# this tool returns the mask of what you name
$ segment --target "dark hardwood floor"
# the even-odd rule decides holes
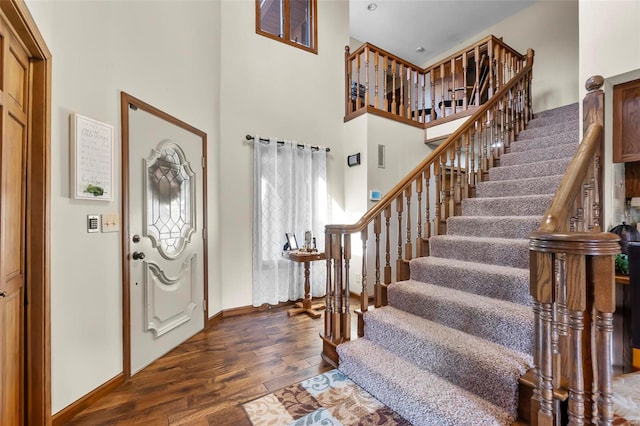
[[[196,335],[133,377],[126,383],[73,418],[67,425],[217,425],[250,425],[241,404],[281,388],[332,369],[320,356],[322,344],[319,334],[323,328],[323,318],[313,319],[306,315],[287,317],[287,306],[249,315],[224,318],[214,326]]]

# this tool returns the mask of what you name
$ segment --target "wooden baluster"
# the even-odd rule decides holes
[[[423,177],[423,173],[421,173],[416,181],[417,205],[417,226],[416,249],[416,257],[422,257],[422,199]]]
[[[400,94],[398,115],[404,118],[405,106],[405,73],[404,64],[400,62],[399,67],[399,96]]]
[[[487,51],[489,63],[489,98],[491,98],[495,92],[495,81],[494,76],[495,70],[493,50],[493,39],[489,39],[488,44],[488,49]]]
[[[584,326],[591,323],[585,321],[585,312],[588,319],[590,319],[590,314],[587,310],[586,268],[584,256],[580,255],[566,254],[567,307],[569,312],[570,361],[569,390],[568,408],[569,422],[573,425],[584,425],[590,413],[586,412],[585,383],[585,370],[591,370],[590,341],[590,328]]]
[[[455,190],[455,184],[456,180],[455,171],[455,151],[458,143],[457,139],[449,150],[449,180],[449,208],[447,218],[451,216],[455,216],[456,205]]]
[[[463,179],[462,198],[466,198],[470,197],[470,187],[471,189],[470,180],[472,172],[471,159],[470,141],[471,135],[471,128],[468,131],[464,133],[465,156],[465,178]]]
[[[352,70],[352,60],[349,59],[350,54],[350,50],[349,46],[345,46],[345,108],[345,115],[347,115],[353,111],[351,99],[351,92]]]
[[[388,57],[384,55],[383,60],[383,66],[384,70],[383,79],[383,97],[384,111],[390,112],[387,94],[387,85],[388,65],[389,67],[388,61]]]
[[[411,80],[412,72],[410,67],[407,67],[405,73],[405,78],[407,83],[405,87],[407,101],[406,106],[405,117],[411,119],[412,92],[412,82]]]
[[[364,107],[368,107],[370,104],[370,98],[369,75],[369,65],[370,53],[369,48],[370,47],[366,46],[364,51],[365,63],[365,86],[364,103]]]
[[[452,58],[450,62],[451,72],[451,88],[450,86],[451,92],[451,110],[452,114],[456,114],[457,110],[456,99],[456,71],[455,58]]]
[[[467,52],[465,51],[462,56],[463,72],[463,92],[462,90],[463,96],[463,104],[462,108],[465,112],[468,108],[467,89],[468,81],[467,82],[468,61]]]
[[[476,121],[473,128],[469,130],[472,132],[470,147],[470,165],[468,173],[469,177],[470,188],[469,195],[475,197],[477,177],[476,173],[475,162],[475,153],[479,146],[478,133],[478,122]]]
[[[358,316],[358,323],[357,327],[358,333],[358,337],[364,337],[364,322],[363,317],[364,313],[368,311],[368,303],[369,295],[368,297],[367,278],[367,250],[368,228],[366,228],[361,232],[362,252],[362,287],[360,295],[360,313]]]
[[[461,164],[462,158],[462,139],[458,139],[455,144],[455,154],[457,162],[456,167],[456,172],[455,193],[454,191],[455,199],[455,206],[454,215],[458,216],[461,215],[461,203],[463,196],[462,169]]]
[[[402,232],[403,227],[402,224],[403,211],[404,205],[402,192],[396,199],[396,209],[398,221],[397,231],[398,235],[397,242],[396,274],[396,281],[402,280],[403,261]]]
[[[441,199],[441,187],[442,183],[441,168],[440,164],[437,160],[434,164],[435,198],[434,203],[435,210],[434,215],[434,235],[440,235],[440,212],[442,200]]]
[[[324,337],[331,340],[333,337],[332,331],[333,329],[332,325],[335,302],[334,296],[334,288],[332,280],[332,241],[333,235],[327,232],[325,236],[326,273],[326,297],[325,295],[326,304],[324,320]]]
[[[421,73],[422,79],[422,87],[423,91],[422,102],[422,122],[426,124],[426,110],[427,106],[426,102],[427,98],[427,74],[425,73]]]
[[[591,204],[593,212],[593,232],[601,232],[600,211],[600,186],[597,182],[601,182],[600,177],[600,157],[596,156],[594,160],[594,168],[593,175],[595,180],[594,185],[594,198],[592,204]]]
[[[381,298],[382,292],[380,278],[380,248],[381,218],[381,214],[379,214],[374,220],[375,248],[376,246],[375,265],[375,273],[374,296],[374,306],[379,307],[381,306]]]
[[[386,262],[384,272],[384,284],[391,284],[391,276],[390,253],[391,249],[390,242],[390,228],[391,208],[391,204],[385,210],[385,221],[386,243],[386,249],[385,253],[386,259],[385,257]]]
[[[475,95],[474,104],[477,108],[480,104],[480,80],[481,64],[481,60],[479,46],[476,46],[474,50],[475,68],[475,76],[474,89],[473,91]]]
[[[379,77],[380,79],[379,70],[379,53],[377,50],[374,54],[374,70],[375,80],[374,85],[375,83],[374,94],[374,107],[376,108],[380,108],[379,97]]]
[[[407,261],[413,259],[413,252],[411,230],[411,195],[412,197],[411,184],[405,191],[405,196],[407,204],[406,206],[407,212],[406,238],[405,251],[405,258]]]
[[[486,134],[485,129],[485,125],[484,121],[480,121],[476,123],[479,125],[478,142],[478,149],[479,147],[478,155],[478,174],[477,178],[478,182],[484,181],[485,161],[486,163],[485,154],[485,140]]]
[[[431,235],[430,203],[430,188],[431,170],[431,166],[428,166],[424,173],[425,181],[425,217],[424,236],[424,240],[427,242],[420,245],[424,246],[422,252],[422,256],[429,256],[429,249],[428,240]]]
[[[530,291],[535,301],[534,312],[536,319],[536,344],[534,344],[536,372],[539,376],[538,390],[539,394],[539,410],[532,413],[532,417],[537,416],[537,426],[553,426],[554,422],[553,388],[552,379],[553,368],[552,357],[552,304],[555,298],[553,281],[554,267],[553,253],[531,252],[530,263],[530,270],[535,272],[535,277],[531,277]]]
[[[351,234],[343,234],[344,242],[344,283],[341,307],[341,329],[344,340],[350,340],[351,327],[350,298],[350,284],[349,280],[350,272],[351,246]]]
[[[435,69],[430,70],[431,90],[431,121],[434,121],[436,118],[436,104],[435,83]]]
[[[440,106],[441,116],[442,118],[446,117],[445,99],[445,71],[444,64],[440,64],[440,75],[441,87]]]
[[[505,104],[503,99],[503,101],[501,101],[499,106],[500,120],[500,139],[502,143],[501,150],[501,156],[505,153],[510,144],[508,138],[507,134],[505,130],[506,118],[506,113],[507,113]]]
[[[392,94],[391,111],[389,111],[393,114],[396,114],[397,109],[396,96],[396,60],[392,58]]]
[[[360,76],[361,54],[357,54],[355,59],[356,63],[356,67],[355,71],[356,75],[356,97],[355,110],[359,110],[361,107],[361,103],[360,99],[361,93]]]
[[[334,279],[334,294],[335,304],[333,309],[332,330],[332,335],[335,342],[341,342],[343,339],[341,328],[341,321],[343,305],[342,297],[344,284],[342,278],[342,256],[341,235],[335,235],[332,239],[331,255],[333,259],[334,269],[333,267]]]
[[[419,85],[419,80],[420,76],[417,70],[411,70],[410,72],[413,79],[414,79],[415,103],[414,101],[415,107],[415,117],[412,115],[409,116],[416,121],[420,121],[420,116],[419,118],[420,113],[419,108],[419,92],[420,94]]]
[[[439,227],[441,227],[441,223],[444,222],[449,215],[448,212],[448,199],[447,195],[449,194],[445,179],[446,173],[446,152],[440,156],[440,176],[439,178],[440,182],[440,186],[441,196],[440,198],[441,204],[439,220]]]
[[[495,49],[495,55],[497,64],[496,65],[496,84],[495,91],[497,92],[501,88],[504,81],[504,63],[505,59],[504,55],[505,51],[501,48],[500,44],[496,44]]]
[[[597,408],[598,416],[597,425],[611,425],[613,420],[612,384],[613,344],[613,315],[615,311],[615,281],[614,254],[606,256],[595,256],[591,257],[592,266],[594,293],[594,305],[596,317],[595,345],[597,353]]]

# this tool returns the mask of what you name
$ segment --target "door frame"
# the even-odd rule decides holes
[[[123,339],[123,377],[126,382],[131,376],[130,288],[130,263],[131,257],[129,236],[130,232],[129,209],[129,167],[130,163],[129,154],[129,109],[130,105],[155,116],[196,135],[202,138],[202,145],[203,165],[202,169],[203,187],[203,222],[202,226],[203,248],[204,323],[203,330],[208,327],[208,258],[207,213],[207,134],[200,130],[178,119],[123,91],[121,95],[121,158],[122,210],[121,214],[122,232],[122,279],[123,327],[122,331]]]
[[[29,302],[25,310],[26,321],[25,328],[25,411],[27,424],[51,425],[51,367],[50,344],[50,226],[51,207],[50,196],[51,191],[50,170],[51,100],[51,54],[26,5],[24,0],[0,1],[0,8],[13,28],[19,40],[24,44],[29,56],[29,70],[30,82],[28,118],[27,194],[26,225],[26,276],[25,289]]]

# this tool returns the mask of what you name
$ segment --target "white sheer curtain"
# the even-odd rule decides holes
[[[259,136],[254,137],[254,203],[253,226],[253,306],[259,306],[265,303],[274,304],[281,302],[304,298],[304,276],[302,264],[289,261],[281,255],[286,240],[285,233],[295,233],[299,246],[304,245],[304,232],[309,229],[315,238],[318,250],[324,250],[324,228],[328,219],[328,203],[326,181],[326,149],[313,150],[310,146],[300,146],[296,143],[288,142],[279,145],[276,139],[272,139],[267,143],[261,142]],[[325,295],[326,263],[322,261],[311,262],[311,297],[317,297]]]

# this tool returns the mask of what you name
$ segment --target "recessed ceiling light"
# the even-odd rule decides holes
[[[416,48],[416,52],[421,53],[425,51],[425,48],[421,46],[420,46]]]
[[[377,4],[372,2],[373,3],[368,4],[367,9],[372,12],[373,11],[377,9]]]

